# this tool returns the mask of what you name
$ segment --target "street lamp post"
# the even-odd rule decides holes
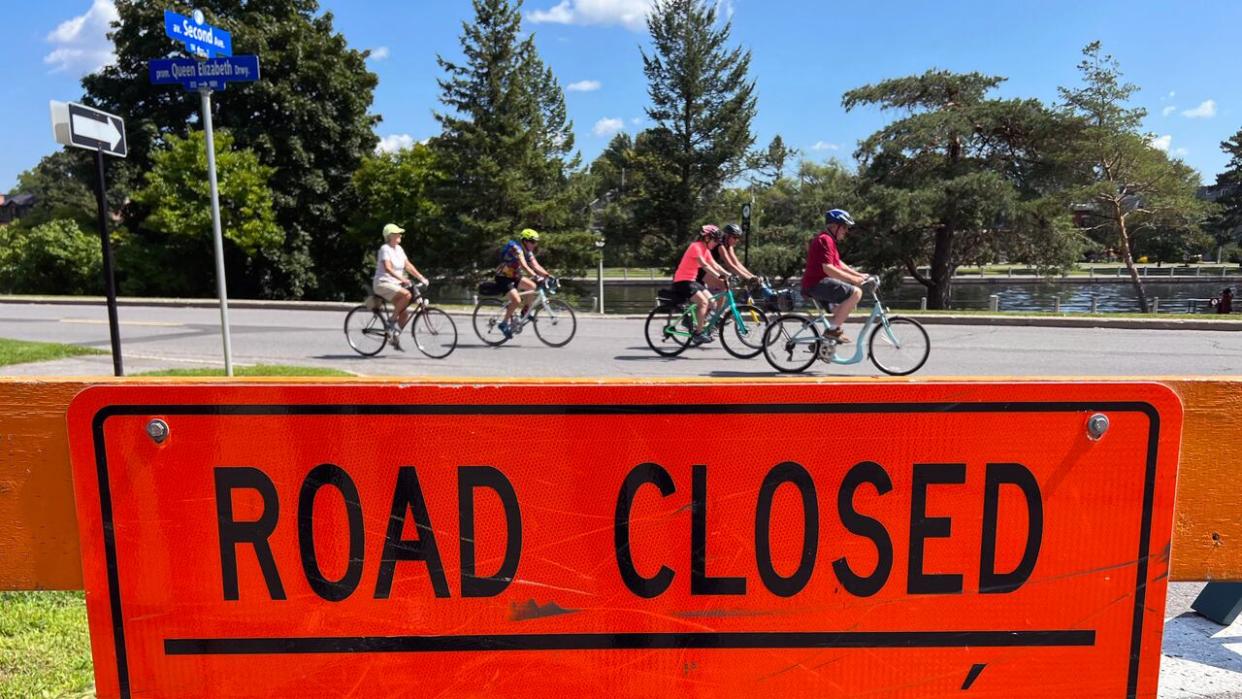
[[[595,240],[595,245],[599,251],[598,270],[597,274],[598,288],[598,298],[599,312],[602,316],[604,312],[604,280],[603,273],[604,269],[603,262],[603,253],[605,245],[605,239],[600,237]]]

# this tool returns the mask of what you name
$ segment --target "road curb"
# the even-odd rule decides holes
[[[916,318],[925,325],[1019,326],[1040,327],[1213,331],[1242,332],[1242,320],[1213,320],[1085,316],[1046,316],[947,314],[898,311],[893,314]],[[358,302],[274,300],[238,300],[229,300],[230,309],[313,311],[330,311],[345,312],[357,306]],[[0,296],[0,304],[35,304],[89,307],[102,307],[105,302],[104,297],[32,296]],[[213,299],[147,298],[124,297],[118,299],[118,305],[124,307],[217,308],[219,303]],[[575,311],[579,317],[636,320],[646,319],[647,314],[601,314]],[[450,307],[443,309],[451,315],[469,317],[471,310]],[[857,320],[866,314],[855,314]]]

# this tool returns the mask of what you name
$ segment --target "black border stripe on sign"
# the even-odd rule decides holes
[[[92,422],[111,613],[120,695],[131,697],[106,447],[103,426],[108,417],[124,415],[210,415],[229,416],[262,415],[316,416],[337,415],[660,415],[981,413],[1138,412],[1149,417],[1148,445],[1141,516],[1126,697],[1136,697],[1139,676],[1148,566],[1160,426],[1159,412],[1149,403],[1138,401],[1071,402],[808,403],[691,405],[517,404],[458,405],[342,404],[113,405],[98,409]],[[954,632],[918,631],[894,632],[699,633],[599,634],[546,634],[495,636],[440,636],[232,639],[165,639],[165,652],[170,655],[299,653],[473,650],[621,649],[842,647],[1093,646],[1096,632],[1077,630],[1022,631],[992,631]]]
[[[201,638],[165,639],[166,655],[229,655],[399,652],[597,650],[664,649],[909,648],[1012,647],[1066,647],[1095,645],[1096,632],[1092,630],[1011,631],[808,632],[636,633],[578,633],[427,636],[287,637],[279,638]]]

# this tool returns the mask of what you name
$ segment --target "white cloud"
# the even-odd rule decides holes
[[[568,84],[565,90],[572,92],[587,92],[599,90],[602,86],[602,82],[595,80],[583,80]]]
[[[1167,94],[1169,95],[1166,97],[1170,99],[1175,97],[1176,96],[1176,92],[1175,91],[1171,91]]]
[[[840,145],[827,142],[821,140],[817,142],[812,146],[812,150],[817,151],[835,151],[840,149]]]
[[[1156,149],[1167,153],[1171,147],[1172,136],[1167,134],[1162,136],[1154,137],[1149,141],[1149,145]]]
[[[96,71],[115,62],[114,44],[105,37],[112,22],[120,19],[113,0],[93,0],[89,9],[83,14],[64,21],[46,36],[46,41],[55,47],[43,58],[44,63],[52,66],[53,72],[74,71],[84,74]]]
[[[1176,111],[1177,107],[1173,105],[1170,105],[1163,108],[1161,112],[1163,117],[1167,117]]]
[[[1174,152],[1175,155],[1180,156],[1185,156],[1189,154],[1189,150],[1183,147],[1178,147]]]
[[[390,57],[390,49],[386,46],[379,46],[379,47],[372,49],[368,58],[369,61],[382,61]]]
[[[409,148],[416,142],[410,134],[393,134],[382,138],[376,148],[376,152],[381,153],[390,153]]]
[[[640,31],[646,28],[646,19],[653,0],[561,0],[558,4],[545,10],[532,10],[527,17],[533,23],[573,24],[578,25],[621,25],[632,31]]]
[[[602,118],[595,123],[593,130],[593,134],[599,137],[608,136],[618,132],[624,128],[625,124],[624,120],[619,118]]]
[[[641,125],[645,121],[644,117],[634,117],[630,119],[630,123],[635,126]]]
[[[1216,104],[1214,100],[1209,99],[1204,101],[1198,106],[1192,109],[1183,111],[1182,116],[1189,118],[1210,118],[1215,116],[1216,112]]]

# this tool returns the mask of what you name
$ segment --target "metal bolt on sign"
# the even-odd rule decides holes
[[[160,444],[167,439],[169,432],[169,427],[166,422],[158,418],[149,421],[146,426],[146,432],[156,444]]]
[[[1105,414],[1096,413],[1089,418],[1087,424],[1087,430],[1089,438],[1094,441],[1099,440],[1108,431],[1110,423],[1109,419]]]

